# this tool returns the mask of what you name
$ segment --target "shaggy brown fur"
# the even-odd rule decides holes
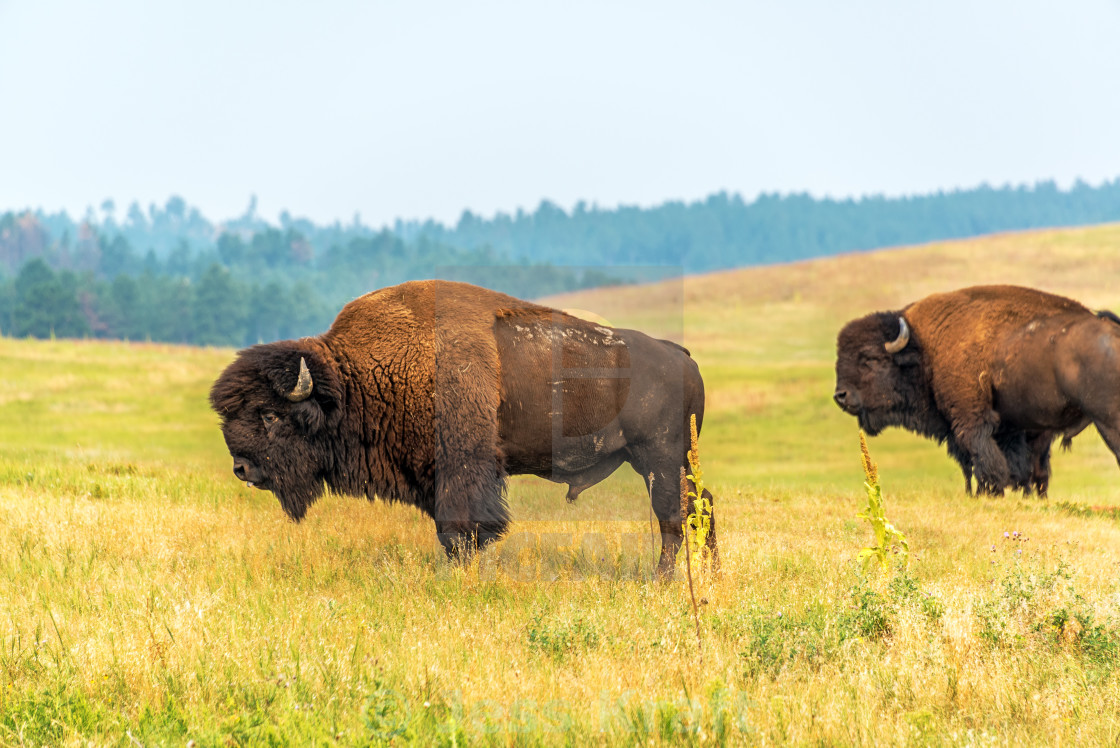
[[[901,426],[949,444],[949,452],[960,461],[967,480],[974,469],[980,489],[998,493],[1010,485],[1032,485],[1044,494],[1049,478],[1049,450],[1054,437],[1064,433],[1066,441],[1092,422],[1120,462],[1120,327],[1111,313],[1093,313],[1078,302],[1037,290],[1010,286],[982,286],[929,296],[896,312],[878,313],[850,322],[839,333],[835,400],[845,411],[857,416],[862,427],[873,435],[888,426]],[[912,331],[908,344],[896,353],[886,352],[883,344],[899,337],[901,317]]]
[[[242,351],[215,383],[210,394],[239,478],[276,494],[285,511],[298,522],[324,489],[415,504],[435,520],[437,534],[451,556],[463,548],[490,541],[505,531],[510,521],[504,493],[506,474],[534,474],[569,485],[569,501],[628,461],[646,482],[662,533],[661,571],[670,573],[680,540],[676,477],[688,449],[688,415],[703,419],[704,388],[696,365],[681,347],[634,331],[599,326],[557,311],[461,282],[423,281],[383,289],[350,302],[323,336],[256,346]],[[291,402],[302,357],[314,382],[308,400]]]

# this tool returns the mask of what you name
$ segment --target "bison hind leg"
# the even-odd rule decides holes
[[[1094,424],[1110,450],[1114,455],[1119,465],[1120,463],[1120,417],[1116,417],[1110,422],[1103,419],[1099,421],[1095,421]]]
[[[1051,471],[1051,450],[1055,436],[1055,432],[1043,431],[1036,434],[1030,439],[1031,453],[1031,474],[1030,481],[1039,498],[1046,498],[1048,491],[1048,487]]]
[[[661,549],[656,569],[657,578],[667,581],[674,578],[677,554],[682,543],[681,490],[681,467],[687,468],[687,460],[669,453],[665,450],[647,449],[636,451],[630,464],[646,483],[650,496],[652,510],[657,519],[661,543]]]

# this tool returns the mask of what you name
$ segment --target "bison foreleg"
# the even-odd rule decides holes
[[[972,484],[973,469],[971,456],[959,446],[954,437],[948,436],[947,450],[949,454],[959,465],[963,474],[966,496],[973,496]]]
[[[458,470],[441,471],[438,476],[434,517],[438,537],[450,559],[468,559],[476,548],[481,548],[500,537],[509,525],[509,512],[504,493],[504,478],[496,464],[489,465],[483,460],[473,465],[466,463]]]
[[[971,456],[979,494],[988,494],[1001,496],[1011,480],[1009,463],[993,437],[994,429],[991,424],[984,424],[980,427],[964,432],[957,431],[957,440]]]
[[[1036,468],[1039,458],[1035,455],[1034,436],[1029,436],[1026,432],[1011,428],[1002,428],[995,433],[994,437],[1008,464],[1010,486],[1023,492],[1025,496],[1029,496],[1034,488]]]

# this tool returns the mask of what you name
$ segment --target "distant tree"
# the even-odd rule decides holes
[[[142,273],[151,276],[159,275],[160,269],[160,264],[154,250],[149,248],[145,254],[142,267]]]
[[[192,343],[201,343],[195,329],[195,310],[197,306],[190,280],[185,278],[172,278],[167,285],[169,292],[161,299],[167,322],[167,332],[160,335],[159,339],[173,342]]]
[[[34,258],[23,265],[14,283],[14,303],[12,333],[16,337],[33,336],[43,338],[49,337],[54,329],[53,307],[61,301],[62,288],[57,279],[55,272],[40,258]]]
[[[227,269],[217,264],[213,264],[201,275],[193,296],[194,342],[204,345],[240,345],[245,339],[246,310],[244,301],[246,288],[235,282]]]
[[[217,249],[220,260],[225,266],[232,267],[240,265],[245,261],[246,253],[246,246],[238,234],[230,232],[224,232],[217,238]]]
[[[165,265],[166,271],[169,275],[179,277],[186,277],[190,275],[192,255],[189,244],[186,239],[180,239],[175,247],[168,256]]]
[[[263,286],[253,286],[247,311],[248,335],[243,343],[252,344],[273,341],[291,336],[294,321],[299,315],[293,308],[291,298],[277,282],[271,282]]]
[[[147,227],[148,222],[144,213],[137,202],[133,200],[128,209],[127,216],[127,220],[130,226],[136,229],[143,229]]]
[[[138,271],[139,262],[128,240],[121,234],[116,234],[110,240],[103,236],[99,237],[100,249],[100,258],[99,267],[100,275],[105,278],[113,278],[123,273],[134,273]]]
[[[247,222],[255,222],[257,218],[258,199],[255,193],[251,195],[249,203],[242,219]]]
[[[186,212],[186,203],[184,199],[176,195],[172,195],[167,202],[164,210],[167,215],[174,220],[181,221],[185,218]]]
[[[6,269],[14,273],[30,258],[44,256],[47,252],[50,238],[42,223],[35,214],[28,211],[18,216],[13,213],[7,213],[0,217],[0,269]]]
[[[0,276],[0,336],[8,335],[12,335],[12,320],[15,302],[15,292],[12,280]]]
[[[77,277],[67,270],[57,274],[40,258],[34,258],[24,265],[14,283],[14,304],[12,326],[13,335],[20,337],[27,336],[46,338],[55,335],[59,337],[80,337],[89,334],[89,325],[82,313],[77,294]]]
[[[335,318],[341,305],[325,303],[311,285],[303,281],[297,281],[292,287],[288,295],[287,312],[284,323],[291,326],[281,332],[283,337],[298,337],[314,335],[326,331]]]
[[[101,247],[96,224],[84,220],[78,227],[78,238],[71,254],[73,267],[81,271],[94,272],[100,267],[101,257]]]
[[[313,245],[297,231],[293,229],[288,229],[285,233],[285,238],[289,247],[289,256],[292,263],[297,266],[305,266],[311,263],[315,256]]]
[[[283,232],[270,227],[253,235],[249,245],[248,258],[252,267],[267,268],[275,267],[284,262],[288,253],[283,238]]]
[[[147,335],[141,307],[141,296],[138,281],[129,275],[121,274],[116,276],[108,287],[107,294],[102,303],[102,316],[107,326],[109,337],[133,340],[144,339]]]
[[[137,339],[143,338],[174,343],[194,343],[194,332],[192,287],[188,279],[161,275],[155,276],[145,273],[138,279],[139,303]]]

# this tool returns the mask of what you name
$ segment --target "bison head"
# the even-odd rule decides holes
[[[221,418],[223,435],[232,458],[234,474],[250,486],[271,491],[276,495],[287,514],[297,521],[302,519],[307,509],[322,493],[330,454],[327,438],[340,419],[341,390],[335,367],[307,340],[281,342],[256,346],[243,350],[214,383],[210,395],[211,406]]]
[[[931,436],[943,439],[948,430],[948,424],[937,410],[927,381],[921,367],[922,355],[916,342],[911,337],[909,328],[901,314],[896,312],[872,314],[848,323],[839,333],[837,349],[835,402],[846,412],[857,417],[860,427],[870,435],[876,435],[889,426],[900,426]]]

